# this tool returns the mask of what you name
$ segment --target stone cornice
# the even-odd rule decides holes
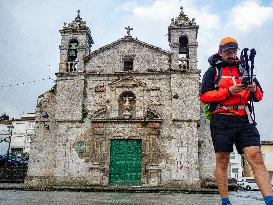
[[[120,122],[125,123],[140,122],[146,123],[151,122],[156,122],[160,123],[163,122],[163,119],[129,119],[113,118],[107,118],[103,119],[99,118],[101,119],[90,119],[92,123],[93,122],[99,122],[108,123],[115,122],[119,123]]]
[[[197,123],[201,120],[199,119],[200,120],[186,119],[172,119],[173,122],[193,122]]]
[[[195,69],[191,69],[186,71],[177,70],[153,72],[141,72],[143,73],[135,72],[124,72],[108,73],[90,72],[82,72],[78,73],[76,72],[72,73],[66,72],[68,73],[56,73],[57,79],[58,80],[72,80],[77,77],[82,76],[82,77],[89,76],[144,76],[163,75],[178,74],[188,75],[189,74],[200,74],[201,72],[201,70]],[[81,79],[85,79],[83,78],[78,78]]]
[[[60,119],[56,119],[56,122],[61,123],[82,123],[82,120],[70,120]]]
[[[122,38],[117,40],[98,49],[93,51],[90,55],[90,57],[94,56],[105,51],[106,50],[108,50],[117,45],[121,43],[128,42],[133,42],[146,47],[150,48],[159,52],[161,52],[167,55],[171,55],[171,52],[165,50],[161,48],[141,41],[136,38],[134,38],[130,36],[126,36]]]

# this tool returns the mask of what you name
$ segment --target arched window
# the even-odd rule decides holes
[[[181,36],[179,39],[179,57],[189,58],[188,57],[188,40],[187,36]]]
[[[119,118],[127,118],[125,119],[133,118],[135,117],[136,107],[136,98],[133,92],[129,91],[124,91],[119,97],[119,103],[118,101],[119,107]]]

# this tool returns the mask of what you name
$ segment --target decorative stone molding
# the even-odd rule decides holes
[[[95,88],[95,92],[105,92],[106,90],[105,86],[103,82],[99,83]]]
[[[99,110],[95,112],[91,118],[94,119],[102,119],[106,117],[107,109],[105,108],[101,109],[99,109]]]
[[[171,27],[175,27],[179,26],[177,27],[186,26],[190,26],[199,27],[196,24],[195,19],[194,17],[191,21],[189,18],[184,12],[183,9],[182,5],[181,8],[180,6],[181,11],[179,15],[176,19],[172,19],[171,22],[170,28]]]
[[[140,86],[144,87],[147,85],[144,82],[137,80],[133,77],[129,76],[130,77],[121,78],[108,84],[111,87],[130,87],[128,88],[132,87],[136,87]]]
[[[70,23],[67,24],[66,22],[64,23],[63,28],[65,30],[69,29],[74,30],[84,29],[88,29],[88,27],[86,25],[86,21],[82,21],[82,18],[80,16],[80,10],[76,11],[78,12],[78,14],[75,19],[75,20]]]
[[[155,164],[148,164],[146,165],[147,177],[147,184],[149,184],[149,186],[158,186],[160,184],[161,174],[161,168],[160,170],[159,165]]]
[[[118,40],[112,43],[106,45],[98,49],[93,51],[90,55],[91,57],[101,53],[107,50],[114,49],[114,47],[120,44],[127,42],[133,42],[139,45],[150,48],[155,51],[169,55],[172,53],[166,50],[161,49],[163,48],[157,47],[155,46],[141,41],[136,38],[134,38],[130,36],[125,36],[125,37]]]
[[[136,102],[136,97],[134,93],[129,91],[124,91],[120,96],[118,102],[119,100],[119,117],[121,117],[127,119],[131,118],[135,118]]]

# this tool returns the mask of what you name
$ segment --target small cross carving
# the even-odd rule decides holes
[[[130,36],[131,36],[130,33],[131,29],[132,30],[134,29],[129,26],[124,28],[127,30],[127,35]]]

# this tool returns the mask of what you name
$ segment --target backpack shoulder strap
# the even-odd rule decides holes
[[[216,71],[215,79],[214,84],[215,82],[215,87],[218,87],[218,85],[222,77],[222,69],[220,67],[216,66],[217,67],[213,67]]]

